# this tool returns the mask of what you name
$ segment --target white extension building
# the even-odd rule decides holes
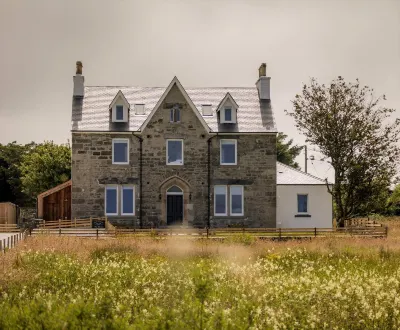
[[[277,228],[331,228],[333,223],[332,214],[332,196],[327,190],[326,182],[319,178],[281,163],[277,161]]]

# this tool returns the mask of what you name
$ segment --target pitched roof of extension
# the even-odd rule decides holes
[[[255,87],[235,87],[229,88],[225,87],[209,88],[189,88],[185,90],[189,98],[196,108],[200,117],[204,119],[204,123],[209,127],[210,132],[273,133],[277,132],[273,112],[270,101],[259,101],[257,88]],[[75,100],[72,112],[72,131],[110,131],[109,106],[117,94],[120,89],[131,107],[129,123],[129,131],[140,131],[140,128],[154,109],[166,90],[164,87],[136,87],[102,86],[86,86],[84,100]],[[216,111],[219,104],[229,92],[239,107],[237,113],[237,125],[218,123]],[[134,104],[145,104],[145,115],[135,115],[133,108]],[[213,116],[203,116],[201,110],[203,104],[211,105]]]
[[[294,168],[279,162],[277,162],[277,184],[280,185],[325,185],[326,183],[324,180]]]

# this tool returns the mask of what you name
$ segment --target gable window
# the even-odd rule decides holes
[[[298,213],[307,213],[308,211],[308,195],[306,194],[298,194],[297,197],[297,209]]]
[[[116,186],[108,186],[106,187],[105,198],[105,214],[108,215],[118,215],[118,187]]]
[[[243,211],[243,186],[230,186],[230,214],[234,216],[240,216],[244,214]]]
[[[224,139],[226,140],[221,140],[220,145],[220,164],[223,165],[236,165],[237,163],[237,140],[230,140]]]
[[[227,186],[215,186],[214,189],[214,213],[215,215],[219,215],[226,216],[227,214]]]
[[[172,107],[174,108],[170,109],[170,122],[180,122],[181,118],[180,120],[180,111],[179,107]]]
[[[112,163],[115,164],[129,164],[129,140],[127,139],[113,139],[112,144]]]
[[[117,105],[116,108],[116,120],[119,121],[123,121],[124,119],[124,110],[122,105]]]
[[[135,213],[135,191],[134,186],[122,186],[121,211],[121,215],[134,215]]]
[[[183,165],[183,140],[179,139],[171,139],[167,140],[166,154],[167,160],[167,165]]]

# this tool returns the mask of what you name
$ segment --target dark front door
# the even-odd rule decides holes
[[[183,196],[181,195],[167,195],[167,225],[178,225],[182,224],[183,218]]]

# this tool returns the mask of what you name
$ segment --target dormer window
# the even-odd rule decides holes
[[[111,121],[114,122],[128,122],[128,116],[130,105],[121,91],[119,91],[111,103],[109,107],[111,112]]]
[[[238,105],[230,94],[231,93],[227,93],[223,100],[220,103],[217,109],[217,112],[219,112],[219,122],[222,124],[226,123],[229,124],[235,124],[237,121],[237,115]]]
[[[123,121],[124,118],[123,105],[117,105],[116,108],[116,121]]]
[[[224,121],[227,123],[232,122],[232,108],[230,107],[225,107],[224,110]]]

